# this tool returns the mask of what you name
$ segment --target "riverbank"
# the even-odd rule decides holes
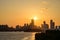
[[[35,36],[35,40],[60,40],[60,31],[58,30],[48,30],[44,33],[36,33]]]

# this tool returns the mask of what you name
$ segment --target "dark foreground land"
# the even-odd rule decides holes
[[[35,36],[35,40],[60,40],[60,31],[58,30],[48,30],[44,33],[36,33]]]

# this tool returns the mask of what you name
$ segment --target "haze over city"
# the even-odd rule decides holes
[[[56,25],[60,25],[60,18],[59,20],[60,16],[60,0],[0,0],[0,24],[8,24],[10,26],[23,25],[25,24],[23,23],[28,23],[29,24],[32,18],[33,20],[34,18],[35,24],[36,25],[40,26],[43,22],[44,21],[46,21],[49,25],[49,20],[52,19],[55,21]],[[35,19],[36,19],[36,20],[35,21]]]

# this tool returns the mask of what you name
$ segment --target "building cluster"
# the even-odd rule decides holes
[[[30,23],[31,24],[25,23],[24,26],[16,25],[16,28],[10,27],[7,25],[0,25],[0,31],[35,31],[48,30],[56,30],[54,29],[59,30],[60,30],[60,26],[55,26],[55,22],[52,20],[50,20],[50,27],[44,20],[42,25],[41,23],[41,28],[40,26],[36,26],[34,23],[34,22],[33,18]]]
[[[44,21],[42,25],[41,23],[41,29],[44,30],[48,30],[49,29],[49,25]]]
[[[31,24],[25,24],[27,23],[24,24],[23,29],[25,31],[40,31],[40,27],[38,27],[35,25],[34,24],[34,20],[32,19],[30,23]]]
[[[30,24],[25,23],[24,26],[16,25],[16,27],[15,28],[11,27],[10,27],[7,25],[0,25],[0,31],[29,31],[27,32],[32,31],[32,32],[35,31],[40,31],[40,28],[35,25],[34,24],[34,20],[32,19],[30,23]]]
[[[60,26],[56,26],[54,21],[52,20],[50,20],[50,27],[44,20],[42,25],[41,23],[41,26],[42,30],[60,30]]]

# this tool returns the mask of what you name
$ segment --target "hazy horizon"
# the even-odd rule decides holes
[[[55,25],[60,25],[60,18],[59,20],[60,16],[60,0],[0,0],[0,24],[8,24],[10,26],[23,25],[25,24],[23,23],[28,23],[29,24],[31,20],[31,18],[37,17],[38,18],[35,22],[36,25],[40,26],[43,22],[44,21],[45,21],[49,24],[50,19],[54,19],[52,20],[57,24]]]

